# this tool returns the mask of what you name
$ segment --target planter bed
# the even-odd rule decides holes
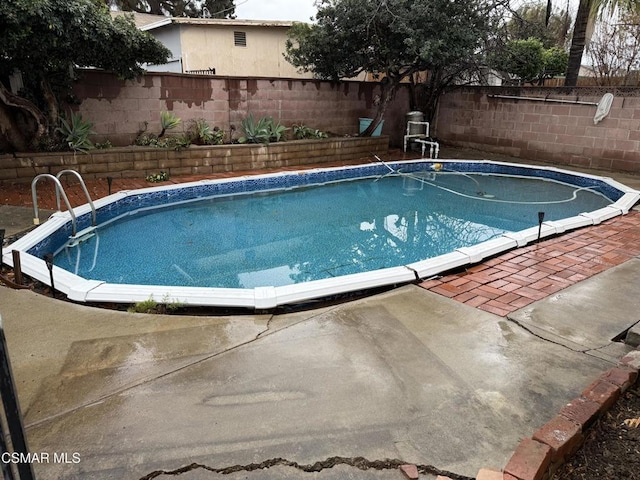
[[[0,182],[29,182],[37,175],[43,173],[55,174],[61,170],[68,169],[76,170],[86,179],[103,177],[125,178],[140,177],[164,171],[171,176],[259,170],[327,163],[345,162],[387,151],[389,142],[388,136],[374,137],[338,137],[326,139],[289,141],[269,144],[228,144],[216,146],[192,146],[178,151],[156,148],[132,146],[90,151],[86,154],[69,152],[0,154]]]

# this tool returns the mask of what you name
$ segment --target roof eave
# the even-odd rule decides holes
[[[169,17],[166,18],[159,21],[155,22],[139,27],[140,31],[146,31],[150,30],[164,26],[169,25],[173,22],[173,18]]]

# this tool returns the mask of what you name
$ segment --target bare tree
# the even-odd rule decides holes
[[[611,14],[617,9],[628,11],[637,11],[640,7],[640,0],[580,0],[571,44],[569,60],[565,82],[565,86],[576,86],[583,55],[586,46],[589,40],[590,25],[598,18],[602,19]]]
[[[620,17],[609,22],[600,22],[596,28],[588,50],[589,57],[594,67],[594,72],[600,85],[618,85],[627,86],[638,85],[640,68],[640,13],[623,13]]]

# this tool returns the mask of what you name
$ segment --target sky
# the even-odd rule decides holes
[[[314,0],[235,0],[235,10],[236,18],[240,19],[259,20],[270,20],[297,21],[310,22],[310,17],[314,16],[317,10],[314,4]],[[567,0],[555,0],[554,4],[558,9],[562,8],[566,8]],[[568,0],[570,6],[570,10],[574,15],[577,8],[577,0]]]
[[[238,19],[261,20],[272,20],[295,21],[310,22],[310,17],[314,16],[317,10],[314,6],[314,0],[236,0],[235,14]]]

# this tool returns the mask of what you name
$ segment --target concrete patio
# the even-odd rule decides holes
[[[538,244],[538,255],[553,246],[558,261],[576,259],[576,237],[586,235],[599,245],[590,251],[589,265],[580,260],[581,276],[557,276],[559,289],[540,284],[529,269],[548,266],[513,260],[515,256],[537,253],[534,247],[510,252],[464,272],[341,304],[287,314],[220,316],[174,316],[135,314],[71,304],[31,292],[0,288],[0,305],[31,452],[67,453],[68,462],[33,464],[38,479],[137,479],[141,478],[234,479],[306,478],[323,479],[403,479],[399,464],[416,464],[423,478],[473,478],[482,467],[503,468],[522,439],[527,438],[633,347],[611,340],[637,323],[640,303],[640,244],[640,213],[632,214]],[[490,299],[486,295],[511,283],[487,277],[487,271],[508,263],[514,274],[531,280],[519,287],[545,293],[537,298],[499,298],[517,290],[511,287]],[[611,231],[631,238],[622,242]],[[499,286],[488,285],[495,280],[506,282]],[[485,270],[485,282],[477,279]]]

